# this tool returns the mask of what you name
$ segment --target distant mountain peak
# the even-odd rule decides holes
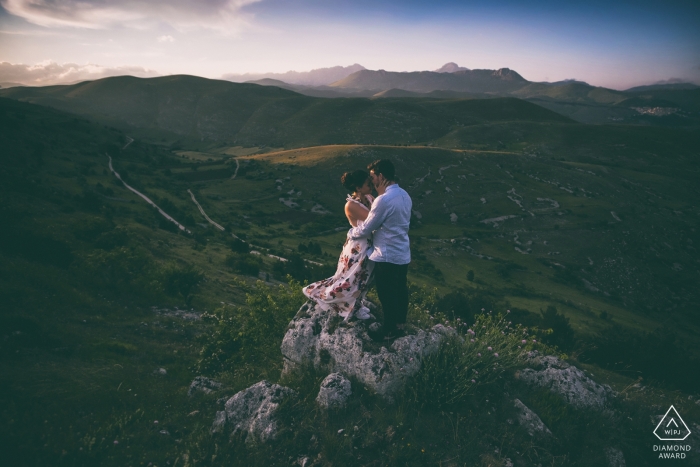
[[[512,81],[527,81],[523,77],[513,70],[506,68],[501,68],[494,71],[492,75],[502,79]]]
[[[358,71],[365,70],[365,67],[357,63],[347,67],[339,66],[315,69],[305,72],[289,71],[285,73],[256,73],[234,74],[227,74],[223,75],[222,79],[235,82],[257,81],[263,79],[273,79],[281,81],[285,83],[309,86],[318,86],[327,85],[331,83],[344,78]]]
[[[435,72],[442,73],[453,73],[457,71],[467,71],[470,69],[463,67],[461,67],[457,64],[453,62],[449,62],[444,65],[440,68],[436,70],[435,71]]]

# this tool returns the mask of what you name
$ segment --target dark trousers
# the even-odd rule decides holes
[[[385,332],[390,332],[396,329],[397,324],[401,324],[406,323],[408,308],[408,299],[407,274],[408,264],[400,265],[384,262],[376,262],[374,270],[376,288],[379,299],[381,301],[384,317],[384,328]]]

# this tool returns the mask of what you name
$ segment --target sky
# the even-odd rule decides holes
[[[216,79],[228,74],[298,71],[358,63],[369,69],[395,71],[435,70],[450,61],[471,69],[511,68],[530,81],[556,81],[574,79],[614,89],[671,81],[700,83],[700,0],[635,1],[499,0],[474,2],[467,0],[125,0],[0,0],[0,82],[46,85],[125,74],[147,77],[182,73]]]

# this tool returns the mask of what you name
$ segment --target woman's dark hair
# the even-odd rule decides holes
[[[341,177],[341,182],[344,187],[350,191],[354,192],[363,185],[368,178],[369,178],[369,174],[363,170],[359,169],[352,172],[348,172],[344,173]]]

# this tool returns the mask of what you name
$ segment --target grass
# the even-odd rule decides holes
[[[166,147],[137,140],[122,152],[126,139],[119,131],[52,110],[1,99],[3,132],[0,204],[5,225],[0,246],[0,340],[0,436],[10,448],[5,455],[15,465],[263,465],[287,463],[302,456],[337,465],[505,464],[506,458],[547,465],[597,465],[604,434],[614,431],[630,465],[644,465],[649,414],[663,413],[670,402],[691,419],[698,415],[691,388],[680,390],[678,380],[646,378],[635,388],[639,369],[590,362],[582,366],[624,394],[619,410],[632,420],[617,420],[573,411],[551,396],[520,388],[508,378],[469,391],[459,407],[426,409],[408,394],[390,406],[355,385],[356,396],[347,410],[325,415],[313,403],[321,374],[280,381],[298,390],[302,397],[283,409],[289,427],[274,448],[244,449],[241,440],[212,436],[208,430],[221,399],[265,378],[280,382],[279,345],[287,322],[298,306],[298,285],[275,273],[276,260],[263,255],[258,278],[237,273],[226,265],[232,232],[265,253],[288,257],[313,240],[323,251],[303,256],[333,268],[345,234],[332,229],[348,226],[341,214],[345,194],[338,182],[340,173],[384,156],[393,158],[422,218],[410,232],[423,270],[411,269],[413,319],[455,320],[439,302],[450,293],[463,293],[470,307],[485,299],[495,312],[518,308],[528,310],[530,320],[552,304],[567,317],[581,346],[570,353],[582,358],[600,333],[616,323],[631,331],[649,332],[663,325],[675,331],[680,346],[693,356],[699,333],[693,312],[697,235],[692,219],[698,213],[692,202],[697,185],[693,134],[671,129],[497,123],[480,141],[470,129],[456,130],[452,142],[457,149],[363,145],[335,145],[256,154],[261,147],[189,147],[193,152],[236,155],[242,167],[236,180],[184,181],[175,177],[183,159]],[[515,425],[509,424],[512,396],[523,399],[560,438],[554,446],[537,446]],[[106,168],[106,152],[112,153],[116,169],[194,232],[192,236],[175,233],[147,205],[116,182]],[[220,393],[189,398],[186,390],[206,359],[227,348],[231,354],[204,372],[225,384]],[[210,217],[226,227],[224,234],[207,225],[189,198],[190,187]],[[507,214],[518,216],[493,227],[479,221]],[[219,322],[226,316],[243,336],[223,339],[230,329]],[[489,138],[512,131],[522,134],[499,145]],[[326,216],[308,212],[317,202],[332,212]],[[206,316],[219,318],[187,319],[175,308]],[[292,210],[278,201],[292,196],[300,208]],[[507,196],[520,195],[525,212]],[[536,198],[556,199],[560,208]],[[448,216],[453,211],[460,217],[453,225]],[[513,247],[530,248],[529,254],[518,253]],[[590,291],[583,278],[600,290]]]

